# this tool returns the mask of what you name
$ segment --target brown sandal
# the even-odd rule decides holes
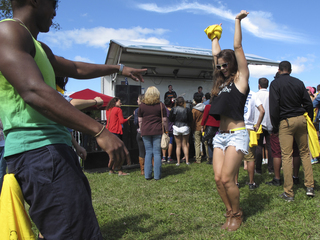
[[[224,215],[226,217],[226,221],[221,227],[221,229],[225,230],[226,229],[229,227],[230,222],[232,214],[232,210],[229,210],[228,212],[228,209]]]
[[[236,231],[240,226],[243,220],[243,213],[240,209],[239,212],[232,214],[231,215],[230,222],[228,227],[228,231]]]

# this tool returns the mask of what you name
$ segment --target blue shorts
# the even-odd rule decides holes
[[[222,149],[224,151],[228,146],[232,146],[236,147],[236,151],[237,151],[239,150],[245,154],[249,153],[248,152],[249,144],[249,135],[246,129],[242,130],[238,130],[233,133],[217,133],[213,139],[213,147]]]
[[[174,136],[172,132],[169,132],[170,141],[169,144],[173,144],[174,142]]]
[[[7,157],[6,158],[9,173],[13,173],[21,188],[25,200],[30,206],[29,213],[31,218],[46,239],[81,239],[102,240],[102,236],[99,227],[94,211],[91,200],[91,192],[89,183],[80,166],[77,156],[71,147],[63,144],[50,145],[22,153]]]

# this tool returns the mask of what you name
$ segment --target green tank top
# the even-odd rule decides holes
[[[53,144],[66,144],[71,146],[71,136],[66,127],[63,126],[47,118],[27,104],[24,101],[13,86],[8,82],[0,71],[0,118],[3,124],[3,131],[6,138],[5,147],[5,152],[4,157],[20,153]],[[41,45],[42,44],[32,37],[35,45],[36,52],[34,59],[41,72],[46,84],[55,89],[56,89],[55,73],[47,56]],[[16,21],[12,19],[6,19],[1,21]],[[28,30],[23,24],[19,24]]]

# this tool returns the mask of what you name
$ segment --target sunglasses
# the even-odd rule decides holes
[[[228,63],[223,63],[225,64],[217,65],[216,66],[218,70],[222,70],[220,69],[222,68],[226,69],[228,67]]]

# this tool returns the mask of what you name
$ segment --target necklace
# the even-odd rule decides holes
[[[26,26],[21,20],[17,18],[13,18],[14,20],[18,20],[22,25]]]

